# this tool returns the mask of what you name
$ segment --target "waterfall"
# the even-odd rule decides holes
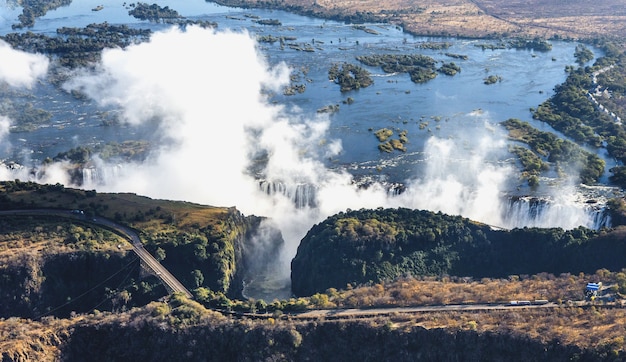
[[[543,198],[524,196],[526,197],[515,197],[509,198],[502,212],[503,226],[508,228],[525,227],[560,227],[566,229],[570,229],[581,226],[596,230],[606,227],[610,227],[611,223],[610,217],[606,208],[598,205],[574,203],[558,202],[548,198]]]
[[[116,179],[119,175],[121,170],[121,165],[102,165],[97,167],[94,166],[84,167],[81,169],[82,179],[80,182],[81,186],[92,185],[92,186],[99,185],[104,185],[108,181]]]
[[[280,181],[259,180],[259,189],[268,195],[282,195],[289,199],[298,209],[308,208],[313,208],[317,206],[316,195],[316,191],[317,187],[314,185],[303,183],[288,184]]]

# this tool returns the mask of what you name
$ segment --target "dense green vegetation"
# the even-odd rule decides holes
[[[57,30],[58,36],[51,37],[46,35],[29,32],[21,33],[10,33],[0,38],[10,44],[13,48],[30,52],[44,53],[56,57],[61,65],[73,67],[85,65],[99,60],[102,48],[125,47],[138,41],[147,41],[152,31],[145,29],[136,29],[123,25],[111,25],[107,23],[101,24],[91,24],[83,28],[72,28],[64,27]]]
[[[349,91],[367,87],[374,84],[369,72],[361,67],[347,63],[340,64],[333,64],[328,73],[328,78],[336,83],[340,85],[341,92]]]
[[[129,194],[102,194],[91,191],[67,189],[60,185],[41,185],[34,183],[24,183],[17,181],[0,182],[0,209],[62,208],[83,210],[86,216],[99,215],[141,231],[140,236],[146,249],[154,256],[184,284],[190,289],[205,287],[217,292],[227,293],[233,297],[239,296],[246,273],[255,273],[253,259],[263,265],[276,256],[282,242],[282,235],[269,223],[263,223],[268,236],[266,249],[260,250],[254,246],[252,235],[257,231],[264,219],[252,216],[243,217],[235,208],[218,208],[185,203],[160,201]]]
[[[577,45],[574,53],[574,57],[576,58],[577,63],[581,66],[590,61],[593,60],[594,56],[593,52],[588,48],[582,44],[578,44],[580,45]]]
[[[599,83],[609,88],[615,95],[610,98],[622,99],[625,81],[623,77],[615,76],[619,72],[623,72],[623,66],[618,64],[625,55],[615,44],[606,42],[598,44],[605,52],[605,56],[597,60],[593,67],[568,68],[568,77],[564,83],[555,87],[555,94],[535,110],[533,117],[549,124],[554,128],[577,142],[600,148],[604,141],[610,155],[623,162],[626,161],[626,130],[608,114],[598,110],[589,96],[589,92],[595,92],[593,80],[593,72],[604,70],[598,75]],[[625,105],[603,97],[600,101],[613,112],[622,113]],[[588,59],[590,55],[580,46],[577,50],[577,56],[581,59]],[[607,68],[611,65],[616,65],[613,69]]]
[[[461,71],[461,68],[453,62],[449,62],[451,63],[445,63],[439,68],[436,70],[442,73],[451,76],[457,75],[456,74]]]
[[[53,10],[60,7],[70,5],[73,0],[21,0],[20,4],[23,8],[22,14],[18,15],[19,24],[12,25],[13,29],[20,29],[26,27],[30,27],[34,26],[36,18],[44,16],[49,10]]]
[[[531,49],[536,51],[547,52],[552,50],[552,44],[547,41],[548,40],[542,39],[537,37],[532,39],[519,38],[508,41],[508,46],[515,49]]]
[[[366,56],[357,56],[356,59],[360,62],[368,66],[378,66],[386,73],[408,73],[412,81],[416,83],[424,83],[436,77],[436,61],[430,57],[418,54],[405,54],[401,55],[393,54],[378,54]]]
[[[497,43],[478,43],[473,46],[478,47],[484,50],[492,50],[512,48],[517,49],[530,49],[532,50],[546,52],[552,50],[552,44],[547,41],[547,40],[539,38],[528,39],[526,38],[516,38],[508,40],[502,40]]]
[[[557,171],[572,174],[578,174],[581,182],[588,184],[592,184],[596,182],[604,171],[605,163],[600,157],[593,153],[586,151],[579,146],[572,142],[559,138],[552,133],[540,131],[532,127],[526,122],[515,119],[510,119],[502,123],[509,131],[509,137],[513,139],[527,144],[537,157],[531,159],[527,152],[523,152],[524,159],[522,159],[525,168],[530,168],[537,171],[546,169],[546,164],[542,163],[538,163],[538,158],[549,162],[554,166]]]
[[[25,132],[32,131],[45,124],[51,119],[52,115],[50,112],[43,109],[35,108],[32,103],[28,102],[24,103],[19,103],[7,101],[0,104],[0,114],[4,115],[12,119],[14,122],[10,129],[11,132]]]
[[[96,153],[101,159],[106,161],[114,159],[122,159],[126,161],[140,161],[145,159],[149,144],[145,141],[125,141],[121,143],[113,142],[105,144],[101,144],[94,146],[79,146],[64,152],[59,153],[52,159],[55,161],[69,161],[78,164],[83,164],[89,162]]]
[[[310,230],[302,241],[292,262],[292,290],[297,295],[310,295],[332,288],[343,288],[348,284],[360,284],[394,279],[404,275],[450,275],[476,277],[499,277],[514,274],[533,274],[541,272],[589,272],[605,267],[611,270],[621,270],[626,264],[613,256],[626,253],[626,241],[620,238],[612,238],[605,235],[582,227],[567,231],[558,228],[546,229],[525,228],[508,231],[494,231],[489,226],[478,224],[462,217],[409,209],[376,209],[344,212],[330,217]]]
[[[146,3],[139,2],[136,4],[131,4],[131,7],[135,7],[129,11],[129,15],[141,20],[147,20],[155,22],[169,22],[173,20],[181,18],[181,17],[177,11],[169,8],[168,6],[162,7],[156,4],[150,5]]]
[[[385,152],[389,153],[398,150],[403,152],[407,151],[405,145],[408,141],[408,136],[407,138],[408,131],[404,130],[399,132],[397,139],[391,139],[394,133],[394,131],[385,127],[374,132],[374,134],[377,138],[379,142],[378,148],[381,152]]]
[[[488,77],[484,78],[483,82],[485,85],[489,85],[497,83],[502,81],[502,77],[497,75],[489,75]]]
[[[533,151],[521,146],[513,146],[509,148],[510,152],[516,155],[522,164],[522,177],[528,181],[529,186],[537,186],[539,182],[538,177],[540,173],[549,169],[549,164],[545,162],[536,154]]]

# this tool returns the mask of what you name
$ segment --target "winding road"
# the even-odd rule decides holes
[[[86,223],[94,224],[107,229],[127,239],[132,245],[134,251],[145,265],[152,270],[170,292],[179,292],[184,294],[189,298],[194,298],[187,288],[179,281],[149,253],[143,246],[138,234],[130,228],[102,217],[97,216],[92,218],[87,218],[82,212],[75,210],[39,209],[24,210],[8,210],[0,211],[0,216],[7,215],[40,216],[44,215],[49,216],[55,216],[77,220]]]

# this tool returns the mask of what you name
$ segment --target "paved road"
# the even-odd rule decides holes
[[[34,209],[32,210],[10,210],[0,211],[0,215],[22,215],[33,216],[50,215],[79,220],[79,221],[94,224],[106,228],[127,239],[133,245],[133,250],[139,257],[143,263],[151,269],[166,287],[170,291],[184,293],[187,297],[192,298],[192,294],[183,285],[144,248],[138,234],[133,230],[129,228],[102,217],[87,218],[85,215],[69,210],[43,209]]]
[[[466,311],[495,310],[507,310],[511,311],[523,308],[553,308],[558,305],[554,303],[523,305],[516,306],[505,304],[470,304],[448,305],[405,307],[376,308],[368,309],[340,309],[318,310],[312,310],[294,315],[295,318],[314,319],[324,318],[329,319],[335,318],[340,319],[354,317],[368,317],[398,313],[412,313],[435,312]]]

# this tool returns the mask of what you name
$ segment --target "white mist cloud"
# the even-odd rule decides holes
[[[456,139],[442,139],[432,136],[426,143],[424,152],[428,155],[425,173],[408,185],[407,192],[400,196],[404,205],[408,207],[439,211],[453,215],[461,215],[479,221],[495,225],[502,225],[502,199],[501,190],[505,190],[506,182],[513,176],[513,171],[510,165],[493,163],[488,161],[498,159],[506,152],[506,145],[502,136],[489,133],[485,128],[477,128],[473,134],[458,135]]]
[[[68,88],[80,89],[103,105],[114,105],[123,109],[124,120],[132,124],[153,124],[163,146],[154,152],[146,163],[127,169],[125,173],[106,185],[106,189],[132,191],[155,197],[191,200],[215,205],[236,206],[246,212],[256,211],[265,202],[254,197],[257,190],[254,178],[246,173],[251,161],[249,157],[262,147],[274,157],[281,157],[283,162],[294,162],[283,148],[293,147],[295,139],[306,136],[307,128],[289,127],[289,120],[280,117],[281,107],[268,105],[260,91],[268,87],[274,88],[289,81],[286,66],[270,69],[256,49],[254,40],[246,33],[216,32],[191,26],[185,33],[174,28],[165,32],[154,34],[150,42],[132,46],[125,50],[111,49],[103,52],[101,67],[95,74],[82,74],[67,84]],[[275,142],[267,141],[268,136]]]
[[[10,126],[11,126],[11,122],[10,118],[6,117],[7,116],[0,115],[0,145],[4,146],[5,142],[4,138],[8,135]]]
[[[341,141],[326,139],[330,120],[322,115],[305,115],[294,110],[271,104],[262,94],[264,89],[276,90],[289,82],[286,65],[270,67],[257,49],[255,41],[245,32],[225,32],[189,27],[185,32],[176,29],[154,34],[149,42],[103,52],[101,64],[96,71],[79,73],[66,85],[67,89],[79,89],[103,105],[121,108],[125,121],[131,124],[152,126],[160,142],[145,162],[131,165],[98,165],[99,172],[110,171],[115,177],[105,177],[105,184],[83,185],[103,191],[134,192],[151,197],[183,200],[218,206],[235,206],[244,213],[270,217],[280,228],[287,243],[280,268],[284,276],[289,275],[289,264],[301,239],[314,223],[347,208],[405,207],[425,209],[459,215],[496,225],[503,225],[501,191],[511,176],[510,166],[492,162],[507,149],[502,136],[487,126],[474,134],[464,134],[453,140],[432,137],[427,143],[424,152],[429,155],[425,174],[407,182],[407,192],[391,197],[382,186],[375,184],[366,189],[357,189],[349,173],[327,169],[321,160],[341,152]],[[316,206],[296,209],[292,199],[280,193],[268,195],[260,190],[257,175],[268,181],[279,181],[295,190],[295,185],[314,185]],[[481,111],[467,116],[480,121],[489,117]],[[302,198],[311,190],[300,188]],[[60,178],[52,169],[49,177]],[[250,174],[251,166],[259,175]]]
[[[0,39],[0,82],[5,82],[14,87],[23,87],[30,88],[38,78],[43,77],[47,73],[49,62],[48,58],[43,55],[28,53],[13,49],[9,44]]]

